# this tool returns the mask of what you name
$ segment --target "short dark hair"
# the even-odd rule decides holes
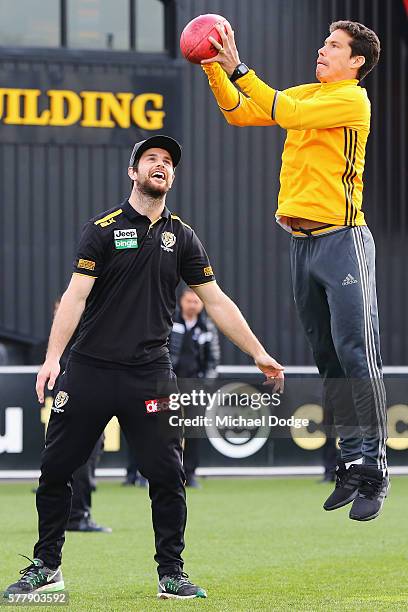
[[[136,159],[132,168],[137,171],[138,170],[139,160],[139,159],[140,158]],[[130,179],[131,187],[131,189],[133,189],[134,181],[133,179]]]
[[[350,43],[351,51],[351,57],[359,55],[364,56],[366,62],[359,69],[357,73],[357,78],[361,80],[375,67],[379,60],[380,52],[380,42],[378,37],[375,32],[360,23],[346,20],[331,23],[330,28],[330,33],[338,29],[340,29],[348,33],[352,39]]]
[[[187,286],[183,288],[180,295],[180,299],[186,295],[188,293],[192,293],[196,294],[196,293],[192,287],[188,286]]]

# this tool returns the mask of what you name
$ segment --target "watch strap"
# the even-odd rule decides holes
[[[240,78],[249,72],[249,68],[243,63],[239,63],[241,64],[238,64],[229,78],[232,83],[233,83]]]

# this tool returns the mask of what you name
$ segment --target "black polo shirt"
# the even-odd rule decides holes
[[[152,223],[149,218],[140,214],[126,201],[118,208],[111,209],[92,219],[85,225],[74,264],[74,273],[90,276],[97,279],[88,297],[76,341],[72,348],[72,354],[115,364],[138,365],[153,361],[168,353],[167,343],[172,327],[172,318],[176,304],[176,288],[181,278],[192,287],[206,284],[215,280],[207,254],[193,229],[166,208],[159,219]]]

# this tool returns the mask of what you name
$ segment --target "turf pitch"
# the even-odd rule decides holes
[[[113,534],[68,534],[64,550],[63,573],[70,600],[69,607],[60,606],[71,611],[147,611],[185,609],[237,612],[258,610],[329,611],[357,610],[361,611],[408,610],[408,588],[406,580],[407,552],[407,520],[408,478],[395,477],[382,515],[374,521],[362,524],[348,519],[348,507],[332,512],[323,512],[321,505],[331,488],[312,479],[245,479],[203,480],[201,490],[188,490],[189,517],[186,537],[185,568],[193,581],[207,589],[207,600],[171,601],[157,600],[153,539],[147,490],[121,487],[118,482],[99,482],[93,501],[93,518],[98,522],[113,527]],[[26,566],[26,560],[19,558],[18,553],[31,555],[36,533],[35,496],[31,493],[32,483],[0,484],[0,539],[1,543],[0,590],[17,579],[19,569]],[[36,609],[56,611],[57,607],[41,606]]]

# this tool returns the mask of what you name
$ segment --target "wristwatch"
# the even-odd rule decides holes
[[[249,68],[243,63],[240,63],[235,69],[229,78],[232,83],[233,83],[240,78],[249,72]]]

